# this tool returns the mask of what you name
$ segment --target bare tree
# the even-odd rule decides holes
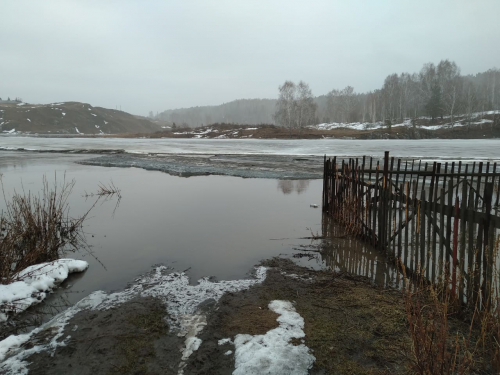
[[[384,99],[385,109],[385,113],[388,117],[387,125],[389,130],[391,129],[392,122],[395,117],[395,111],[398,106],[399,98],[399,93],[400,89],[399,84],[399,78],[397,74],[392,74],[385,79],[384,84],[382,91]]]
[[[351,122],[352,118],[352,113],[355,106],[354,88],[352,86],[348,86],[342,90],[341,95],[342,120],[342,122]]]
[[[310,86],[301,80],[296,87],[297,89],[295,111],[295,117],[296,125],[300,130],[305,126],[313,123],[315,119],[316,115],[317,105],[314,101],[311,90],[309,87]]]
[[[335,89],[333,89],[328,93],[327,106],[327,111],[330,121],[335,122],[341,122],[342,120],[340,116],[341,116],[341,94],[339,90]]]
[[[473,114],[477,108],[477,99],[476,90],[472,82],[468,82],[464,88],[464,106],[466,118],[468,126],[468,130],[470,131],[472,118],[473,118]]]
[[[297,128],[301,129],[305,126],[315,121],[317,105],[314,101],[314,98],[308,84],[302,81],[297,85],[291,81],[286,81],[283,85],[279,87],[279,97],[276,105],[275,120],[277,124],[287,128],[290,130],[290,136],[293,128]]]
[[[291,131],[295,124],[294,117],[295,108],[296,102],[296,85],[291,81],[286,81],[283,85],[279,86],[279,97],[276,105],[275,120],[278,125],[288,128],[290,131],[291,136]]]
[[[446,111],[446,113],[450,115],[452,125],[454,122],[454,116],[456,109],[462,81],[460,74],[460,70],[455,62],[451,62],[448,60],[443,60],[438,64],[437,71],[437,78],[441,93],[442,109]]]

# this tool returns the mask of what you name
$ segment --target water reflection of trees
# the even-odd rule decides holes
[[[325,244],[321,253],[323,262],[330,268],[337,271],[344,272],[367,277],[379,285],[384,286],[392,285],[393,287],[397,282],[397,271],[387,263],[385,257],[377,250],[368,244],[350,236],[346,236],[344,228],[334,223],[332,219],[327,216],[323,216],[322,223],[322,234]]]
[[[300,194],[306,191],[309,186],[310,182],[310,180],[279,180],[278,183],[278,189],[282,191],[283,194],[287,195],[292,193],[293,192],[297,192],[295,193]]]

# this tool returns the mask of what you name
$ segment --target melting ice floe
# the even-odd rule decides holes
[[[201,345],[201,340],[195,336],[203,329],[206,319],[204,315],[198,311],[200,303],[211,299],[217,302],[225,292],[236,292],[246,289],[265,280],[266,274],[266,267],[257,268],[253,279],[212,282],[207,278],[200,279],[197,285],[190,285],[188,276],[184,273],[168,273],[168,267],[160,266],[151,273],[136,280],[134,284],[124,291],[110,294],[100,291],[95,292],[82,300],[72,307],[55,317],[50,321],[30,333],[22,335],[13,335],[0,342],[0,361],[5,361],[0,366],[0,373],[14,374],[27,372],[25,359],[34,353],[43,352],[54,353],[57,346],[64,346],[68,337],[61,339],[63,335],[65,326],[76,313],[86,309],[105,310],[130,300],[137,296],[146,296],[156,297],[163,301],[166,308],[170,327],[185,338],[185,347],[181,350],[182,358],[178,373],[182,375],[186,359]],[[48,344],[36,345],[30,349],[24,349],[20,347],[36,334],[48,328],[56,329],[57,333]]]
[[[41,302],[55,286],[65,280],[71,272],[81,272],[88,268],[88,263],[84,261],[71,259],[60,259],[55,261],[31,266],[16,274],[13,278],[15,281],[6,285],[0,285],[0,322],[5,322],[8,318],[8,314],[15,314],[25,310],[32,305]]]

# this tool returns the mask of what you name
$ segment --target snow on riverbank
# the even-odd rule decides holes
[[[167,311],[170,328],[178,332],[178,336],[185,337],[185,347],[181,349],[179,355],[182,359],[179,368],[179,374],[183,373],[185,362],[193,351],[197,350],[202,341],[196,336],[203,328],[206,323],[206,317],[199,310],[199,305],[206,301],[218,301],[224,293],[241,291],[264,281],[266,277],[266,267],[258,267],[252,279],[213,282],[206,278],[200,279],[197,285],[190,285],[188,276],[184,273],[173,272],[169,273],[169,268],[162,265],[149,274],[137,279],[133,285],[124,291],[108,294],[102,291],[95,292],[82,300],[72,307],[58,315],[48,322],[30,333],[17,336],[13,335],[0,342],[0,361],[5,361],[0,366],[0,373],[11,374],[27,374],[27,365],[26,358],[35,353],[46,352],[53,354],[58,346],[64,346],[70,336],[62,338],[65,326],[76,313],[85,309],[106,310],[128,301],[137,296],[149,296],[159,298],[164,304]],[[55,336],[46,344],[38,344],[29,349],[22,348],[23,344],[31,340],[35,340],[35,335],[46,330],[56,330]]]
[[[308,126],[309,129],[324,130],[342,129],[361,130],[366,130],[387,129],[387,127],[381,120],[373,123],[368,122],[338,123],[324,123]],[[455,118],[453,122],[437,125],[418,125],[418,128],[429,130],[436,130],[444,128],[450,128],[464,126],[468,125],[468,121],[463,115],[455,116]],[[489,111],[485,112],[477,112],[471,114],[471,125],[478,125],[492,123],[493,121],[489,119],[483,119],[482,116],[500,113],[500,111]],[[411,119],[405,119],[402,123],[392,124],[391,128],[400,127],[412,127]],[[451,116],[443,116],[444,119],[451,119]],[[424,119],[431,120],[428,117],[421,117],[418,119]]]
[[[288,301],[274,300],[269,303],[269,309],[280,315],[277,319],[279,326],[262,335],[237,334],[234,340],[235,352],[235,370],[232,375],[261,374],[283,374],[298,375],[307,374],[316,359],[310,352],[308,347],[303,344],[293,345],[290,341],[294,339],[301,339],[305,337],[304,329],[304,320],[296,311],[292,304]],[[218,345],[232,344],[231,339],[223,339],[218,341]]]
[[[5,322],[10,314],[16,314],[25,310],[32,305],[39,303],[44,300],[49,292],[53,290],[56,286],[67,278],[70,273],[77,272],[82,272],[88,268],[88,263],[84,261],[71,259],[60,259],[53,262],[38,264],[27,268],[13,277],[15,281],[7,285],[0,285],[0,322]]]

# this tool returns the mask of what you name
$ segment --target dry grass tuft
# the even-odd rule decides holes
[[[412,341],[411,354],[412,370],[419,374],[462,374],[492,372],[498,373],[500,369],[500,314],[498,297],[487,305],[480,306],[481,296],[481,290],[474,292],[480,297],[475,299],[475,306],[470,310],[465,310],[463,305],[459,302],[452,285],[452,281],[449,274],[444,274],[438,284],[425,283],[423,275],[413,282],[406,277],[405,269],[402,265],[405,282],[404,296],[409,330]]]
[[[51,186],[46,177],[43,177],[43,191],[38,196],[24,190],[20,193],[15,191],[10,202],[7,201],[2,183],[2,189],[6,208],[0,217],[0,284],[9,284],[18,272],[32,265],[55,260],[65,253],[82,249],[88,249],[82,225],[94,205],[85,213],[79,217],[74,218],[69,215],[68,199],[75,185],[74,179],[68,183],[64,177],[62,184],[57,184],[57,177],[54,178],[54,182]]]

